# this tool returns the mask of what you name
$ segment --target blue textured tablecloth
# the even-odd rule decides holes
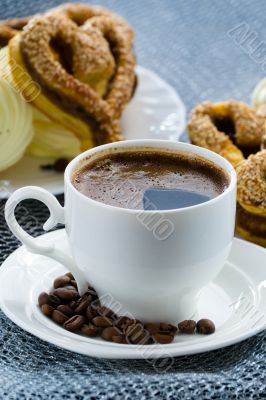
[[[95,359],[74,354],[57,348],[44,342],[21,330],[11,322],[0,311],[0,399],[136,399],[249,399],[266,398],[266,356],[265,333],[226,349],[195,356],[176,358],[168,372],[158,373],[146,361],[112,361]],[[206,99],[217,101],[222,99],[235,98],[249,101],[251,91],[258,80],[266,74],[263,55],[256,52],[258,45],[263,50],[266,37],[265,21],[266,2],[261,0],[252,1],[186,0],[100,0],[90,2],[104,5],[120,13],[136,28],[136,50],[139,64],[154,70],[175,87],[183,99],[189,111],[194,104]],[[0,18],[28,15],[61,3],[61,1],[41,0],[0,0]],[[19,245],[8,231],[3,218],[3,203],[0,203],[0,240],[1,262]],[[28,211],[43,221],[47,218],[47,210],[36,202],[25,202]],[[239,37],[252,32],[253,41],[247,39],[239,46]],[[34,235],[40,234],[40,230],[33,230]],[[235,36],[239,27],[239,36]]]

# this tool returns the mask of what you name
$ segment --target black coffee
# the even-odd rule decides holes
[[[195,155],[184,153],[173,153],[150,151],[130,151],[111,154],[91,161],[73,176],[73,185],[82,193],[88,197],[103,203],[121,208],[155,210],[167,210],[187,207],[206,202],[222,193],[230,183],[227,173],[213,163]]]

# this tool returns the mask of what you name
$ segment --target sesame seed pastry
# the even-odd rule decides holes
[[[136,79],[135,74],[135,59],[132,47],[133,41],[133,31],[120,17],[114,16],[109,11],[107,15],[93,16],[85,21],[80,27],[61,11],[58,10],[43,16],[32,18],[22,31],[9,41],[9,60],[20,66],[41,89],[41,93],[33,99],[26,98],[49,117],[74,132],[81,141],[83,150],[99,144],[110,142],[122,139],[120,124],[121,113],[131,98],[134,91]],[[21,71],[16,68],[12,68],[12,77],[14,85],[22,88],[25,82],[21,77]]]
[[[236,224],[236,232],[242,237],[247,240],[262,246],[266,247],[266,216],[263,216],[249,212],[238,204],[237,203]]]
[[[191,114],[188,124],[188,132],[192,143],[200,146],[205,147],[218,153],[227,159],[233,166],[237,166],[240,162],[244,160],[245,155],[259,150],[262,137],[265,132],[265,123],[266,119],[265,114],[259,110],[256,110],[243,103],[233,100],[214,104],[209,102],[205,102],[195,107]]]
[[[243,238],[263,246],[266,246],[266,150],[261,150],[261,151],[251,156],[236,167],[238,182],[238,190],[237,194],[238,204],[237,209],[236,230]]]
[[[262,138],[261,146],[261,150],[265,150],[264,149],[266,150],[266,134],[264,134]]]
[[[249,212],[260,215],[266,217],[266,150],[263,150],[253,155],[249,156],[249,158],[243,162],[236,168],[238,180],[238,194],[237,192],[238,201],[243,208]]]
[[[92,6],[87,4],[79,3],[70,3],[66,4],[63,4],[57,7],[50,9],[42,15],[62,15],[70,19],[74,22],[79,26],[82,26],[89,18],[103,16],[112,18],[116,25],[123,34],[124,38],[133,45],[134,35],[134,31],[123,18],[116,14],[103,7],[99,6]],[[9,19],[5,20],[0,20],[0,46],[6,46],[11,38],[12,38],[20,31],[24,28],[30,20],[36,16],[35,15],[25,17]]]
[[[23,18],[17,18],[5,20],[1,20],[0,23],[0,47],[3,47],[7,45],[10,39],[12,39],[18,32],[22,30],[24,26],[28,23],[31,17],[25,17]]]
[[[79,26],[83,25],[92,18],[97,17],[106,17],[111,18],[116,27],[120,32],[127,43],[132,46],[134,38],[134,32],[130,25],[121,17],[105,8],[100,6],[91,5],[80,3],[70,3],[68,4],[64,4],[49,10],[47,13],[52,15],[56,14],[60,14],[70,19],[74,22]]]

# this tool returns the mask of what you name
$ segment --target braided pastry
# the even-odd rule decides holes
[[[42,89],[41,94],[33,99],[33,103],[43,112],[75,133],[82,141],[84,149],[99,144],[121,139],[120,122],[121,113],[133,94],[135,83],[135,59],[132,48],[133,38],[133,33],[130,27],[119,17],[105,10],[82,5],[88,12],[79,14],[84,17],[78,21],[77,6],[70,5],[55,9],[47,14],[31,19],[24,29],[22,33],[16,35],[9,43],[9,54],[11,59],[16,61]],[[15,67],[12,71],[12,77],[15,85],[22,88],[25,83]],[[76,22],[85,24],[79,27]]]
[[[265,131],[265,114],[257,110],[253,109],[245,104],[234,100],[213,104],[208,102],[200,104],[192,111],[188,125],[188,132],[192,142],[197,145],[205,147],[218,153],[223,156],[235,166],[245,159],[243,158],[248,154],[258,151],[261,143],[262,136]]]

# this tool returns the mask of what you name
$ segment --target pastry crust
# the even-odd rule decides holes
[[[216,152],[223,156],[235,166],[244,160],[244,156],[239,147],[243,150],[251,148],[259,148],[262,137],[265,131],[265,115],[258,110],[252,109],[245,104],[234,100],[214,104],[207,102],[200,104],[192,111],[188,125],[188,132],[192,143],[207,148]]]
[[[134,31],[131,27],[123,18],[116,14],[103,7],[91,5],[80,3],[73,3],[68,4],[63,4],[57,7],[53,8],[49,10],[42,15],[61,15],[66,17],[70,19],[74,22],[79,26],[82,26],[88,19],[101,16],[108,17],[112,18],[116,25],[123,35],[126,41],[132,45],[133,45],[134,35]],[[26,17],[9,19],[0,21],[0,46],[6,46],[11,39],[19,32],[25,27],[32,18],[36,17],[36,15]]]
[[[134,31],[130,25],[121,17],[105,8],[100,6],[92,6],[87,4],[79,3],[72,3],[68,4],[64,4],[50,10],[46,13],[53,15],[57,14],[62,15],[70,19],[74,22],[79,26],[83,26],[86,22],[92,18],[97,17],[104,17],[111,18],[114,23],[116,27],[120,32],[129,45],[133,46],[134,35]]]
[[[132,42],[128,40],[129,36],[124,34],[127,28],[121,29],[121,23],[117,25],[117,17],[106,16],[92,17],[81,27],[58,12],[54,12],[43,16],[33,18],[20,34],[13,38],[9,44],[10,58],[15,60],[41,87],[42,93],[32,102],[51,118],[56,120],[75,132],[82,140],[89,141],[83,148],[88,148],[92,145],[121,140],[120,121],[121,113],[132,95],[135,83],[135,59],[132,47]],[[12,71],[13,80],[18,87],[23,86],[24,82]],[[50,45],[55,42],[55,49]],[[62,65],[65,61],[69,65]],[[111,52],[110,43],[113,47]]]
[[[259,237],[249,231],[241,226],[242,225],[237,225],[236,232],[239,235],[244,239],[251,242],[255,244],[257,244],[263,247],[266,247],[266,239],[262,237]]]
[[[266,247],[266,216],[262,216],[248,212],[242,207],[238,203],[237,207],[236,232],[245,239],[262,246]]]
[[[24,26],[28,23],[31,17],[25,17],[21,18],[17,18],[5,20],[0,21],[0,46],[3,47],[7,45],[10,39],[12,39],[18,32],[22,30]]]
[[[266,150],[266,134],[264,134],[262,138],[261,145],[261,150],[265,150],[264,149]]]
[[[218,153],[227,159],[236,169],[238,178],[237,197],[239,203],[237,209],[236,231],[245,239],[266,247],[266,168],[265,131],[266,109],[261,108],[257,110],[253,109],[242,103],[232,100],[214,104],[206,102],[199,105],[192,111],[188,126],[188,130],[192,143],[209,149]],[[255,151],[256,154],[250,156],[245,160],[243,152],[246,150]]]
[[[240,205],[246,210],[251,213],[257,214],[266,217],[266,150],[262,150],[254,155],[249,156],[249,158],[241,163],[236,169],[237,173],[238,181],[237,195]]]

